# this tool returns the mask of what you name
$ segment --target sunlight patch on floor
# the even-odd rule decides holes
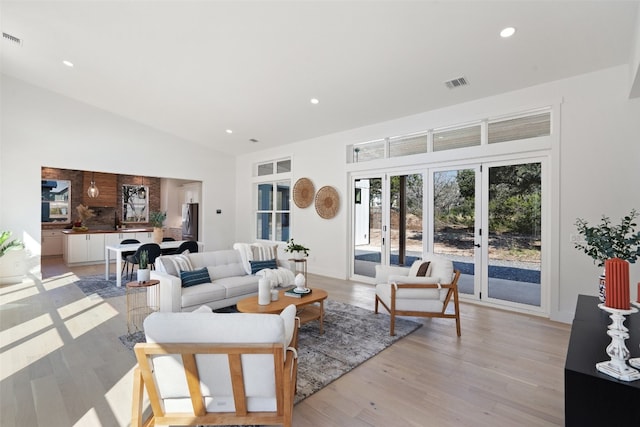
[[[49,291],[54,289],[63,287],[75,282],[79,281],[80,279],[76,274],[72,273],[66,273],[59,276],[55,276],[47,279],[42,280],[42,284],[45,290]]]
[[[65,321],[64,324],[72,338],[76,339],[78,337],[112,318],[116,317],[119,313],[109,304],[105,303],[101,303],[92,308],[77,315],[70,319]]]
[[[73,426],[75,427],[94,426],[98,426],[102,425],[99,417],[95,409],[96,408],[92,408],[84,414]],[[126,425],[125,423],[120,425]]]
[[[112,388],[105,394],[105,398],[113,412],[114,416],[118,417],[119,425],[127,425],[130,421],[130,413],[124,412],[120,409],[126,407],[130,408],[133,400],[132,391],[133,393],[133,373],[137,364],[133,362],[130,370],[124,374]],[[149,401],[145,391],[145,397],[143,401],[143,408],[149,408]],[[122,418],[118,415],[125,415]]]
[[[66,319],[97,306],[105,301],[101,298],[97,299],[82,298],[78,300],[57,309],[57,311],[61,319]]]
[[[51,329],[40,334],[8,350],[4,350],[0,354],[0,381],[2,381],[56,350],[63,347],[64,343],[56,329]]]
[[[39,292],[33,281],[25,281],[19,284],[7,286],[0,287],[0,306],[4,306],[17,301],[31,297],[38,294]]]
[[[29,336],[33,335],[46,328],[53,326],[53,322],[51,317],[48,313],[19,324],[10,328],[0,331],[0,342],[2,350],[6,347]]]

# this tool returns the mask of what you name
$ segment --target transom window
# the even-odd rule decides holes
[[[551,110],[546,108],[502,118],[480,121],[470,124],[449,126],[441,129],[432,129],[410,135],[397,136],[354,144],[347,146],[349,163],[356,163],[379,159],[389,158],[470,147],[483,145],[483,135],[486,143],[490,144],[506,142],[551,135]]]

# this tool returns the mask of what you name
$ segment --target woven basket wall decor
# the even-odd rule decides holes
[[[315,189],[313,184],[310,179],[306,178],[301,178],[296,181],[293,190],[293,200],[297,207],[301,208],[305,208],[311,205],[314,199]]]
[[[319,216],[325,219],[331,219],[337,214],[339,207],[339,196],[336,190],[330,186],[324,186],[318,190],[315,199],[315,207]]]

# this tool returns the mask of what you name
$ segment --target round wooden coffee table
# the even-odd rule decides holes
[[[250,313],[279,314],[290,304],[294,304],[297,308],[297,315],[300,319],[301,324],[316,320],[318,320],[320,333],[323,334],[324,302],[329,295],[325,290],[318,288],[312,288],[312,292],[299,298],[290,297],[285,295],[285,290],[279,290],[279,300],[273,301],[266,305],[258,305],[258,296],[252,296],[238,301],[237,308],[239,312]]]

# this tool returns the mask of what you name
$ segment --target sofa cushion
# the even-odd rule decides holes
[[[211,282],[209,272],[207,268],[203,268],[198,270],[188,271],[180,271],[180,276],[182,283],[182,287],[188,287],[200,284]]]
[[[278,268],[277,263],[275,258],[273,259],[268,260],[260,261],[262,260],[257,260],[249,261],[251,266],[251,274],[255,274],[259,271],[263,270],[264,269],[276,269]]]
[[[182,288],[181,301],[181,307],[186,307],[197,306],[208,303],[208,302],[222,300],[226,298],[226,288],[218,284],[210,283],[200,284],[200,285]]]
[[[224,287],[226,291],[226,298],[231,298],[240,296],[253,294],[258,292],[258,285],[259,277],[248,275],[241,276],[229,277],[216,280],[212,283]]]
[[[246,273],[242,264],[239,251],[233,250],[223,250],[207,252],[192,253],[187,255],[194,269],[206,267],[208,268],[211,279],[214,280],[226,277],[239,276],[245,275]]]

